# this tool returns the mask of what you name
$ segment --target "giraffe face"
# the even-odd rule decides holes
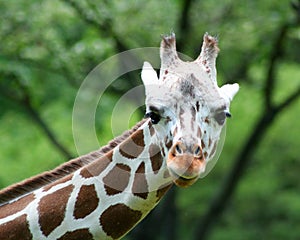
[[[212,159],[215,154],[222,129],[226,123],[226,118],[231,116],[229,110],[230,102],[238,90],[238,84],[228,85],[219,88],[214,78],[215,70],[211,65],[214,61],[214,53],[212,47],[216,48],[216,46],[205,47],[206,42],[204,40],[204,53],[193,62],[184,62],[179,59],[176,53],[175,46],[175,36],[162,39],[161,54],[162,63],[159,79],[150,64],[146,62],[143,67],[142,76],[146,91],[146,116],[150,117],[157,136],[157,137],[167,145],[168,152],[166,162],[167,167],[172,178],[176,185],[183,187],[191,186],[205,170],[208,162]],[[205,60],[205,64],[198,64]]]

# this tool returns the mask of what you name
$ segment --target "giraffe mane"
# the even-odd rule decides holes
[[[80,156],[67,162],[60,165],[54,169],[49,171],[46,171],[30,178],[14,184],[0,191],[0,206],[5,204],[15,199],[28,194],[37,189],[51,183],[64,177],[74,172],[80,168],[90,163],[104,155],[114,148],[126,139],[139,128],[142,124],[146,122],[146,119],[139,122],[131,129],[126,131],[121,135],[112,140],[106,145],[97,150],[82,156]]]

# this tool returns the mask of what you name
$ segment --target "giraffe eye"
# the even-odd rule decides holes
[[[219,125],[223,125],[225,123],[225,119],[228,118],[232,117],[231,116],[230,112],[228,111],[222,111],[217,113],[216,113],[214,117],[217,122]]]
[[[158,113],[152,112],[148,112],[148,114],[147,112],[145,116],[146,118],[150,117],[151,118],[151,122],[154,124],[156,124],[160,121],[161,117]]]
[[[226,113],[222,111],[223,112],[219,112],[215,114],[214,118],[219,125],[223,125],[225,122],[225,118],[226,120],[227,115]]]

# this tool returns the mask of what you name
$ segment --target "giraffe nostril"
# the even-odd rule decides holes
[[[201,155],[202,154],[201,151],[201,147],[199,146],[197,146],[194,151],[194,154],[197,155]]]
[[[176,144],[175,148],[177,153],[180,154],[182,153],[182,149],[180,148],[179,144]]]

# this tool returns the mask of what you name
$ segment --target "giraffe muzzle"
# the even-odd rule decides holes
[[[178,186],[183,187],[187,187],[191,185],[196,182],[200,175],[205,169],[205,161],[204,157],[202,153],[202,148],[197,143],[191,147],[186,145],[181,142],[178,142],[172,146],[169,153],[167,161],[167,166],[174,183]]]

